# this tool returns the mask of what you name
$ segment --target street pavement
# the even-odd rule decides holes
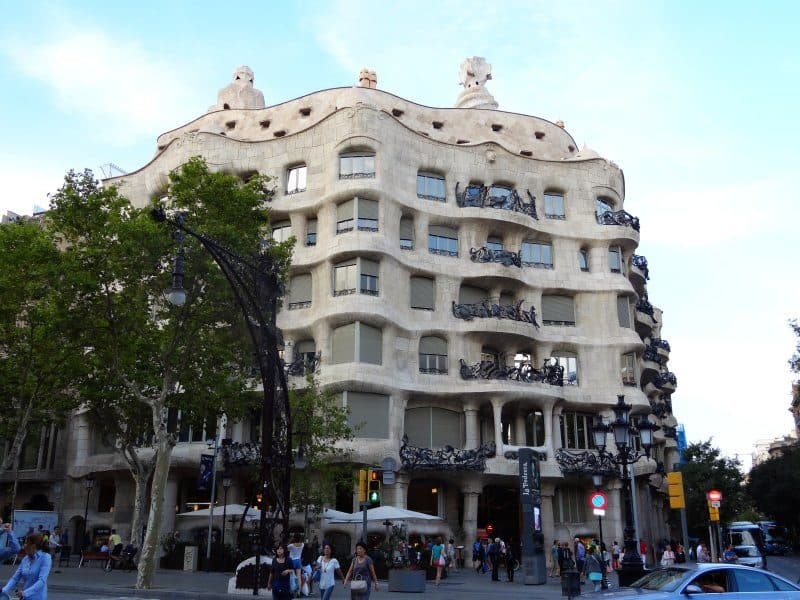
[[[48,600],[176,600],[185,599],[208,600],[230,600],[239,596],[227,595],[227,584],[230,574],[160,570],[156,572],[154,579],[155,585],[152,590],[142,591],[134,589],[136,573],[119,572],[105,573],[98,567],[86,567],[79,569],[73,567],[56,569],[50,574]],[[380,582],[380,592],[371,594],[371,600],[418,600],[422,597],[437,597],[443,600],[472,600],[501,598],[534,598],[538,600],[555,600],[561,598],[560,580],[550,577],[545,585],[523,586],[518,571],[515,583],[507,583],[504,572],[500,583],[492,582],[489,574],[480,575],[467,568],[454,573],[437,588],[429,581],[424,594],[389,593],[385,582]],[[795,582],[800,574],[800,556],[769,557],[769,569]],[[338,580],[333,598],[349,598],[349,593]],[[10,566],[0,566],[0,580],[5,583],[13,571]],[[615,576],[611,575],[612,590],[615,589]],[[592,589],[584,587],[584,594]]]

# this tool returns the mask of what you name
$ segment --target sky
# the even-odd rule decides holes
[[[466,56],[486,56],[494,77],[487,87],[503,109],[563,121],[574,138],[624,168],[626,184],[625,209],[642,219],[639,251],[650,262],[649,300],[664,311],[662,335],[673,347],[669,364],[679,381],[672,405],[691,442],[710,439],[730,457],[738,456],[747,468],[755,440],[785,435],[793,428],[789,408],[792,376],[787,364],[796,343],[786,321],[800,317],[800,285],[797,236],[800,214],[795,145],[800,138],[797,98],[800,93],[800,4],[792,2],[670,1],[475,2],[463,0],[249,2],[167,1],[108,2],[0,0],[0,181],[0,210],[26,214],[48,205],[47,194],[58,189],[67,170],[90,168],[99,176],[109,162],[131,172],[147,163],[156,151],[156,137],[205,113],[238,65],[250,65],[269,106],[321,89],[355,84],[361,67],[377,71],[379,88],[423,105],[452,107],[459,92],[457,67]]]

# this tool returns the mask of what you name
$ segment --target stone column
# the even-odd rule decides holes
[[[553,445],[554,451],[563,447],[563,440],[561,439],[560,416],[563,408],[559,406],[552,409],[552,423]]]
[[[166,484],[164,491],[164,500],[162,516],[161,529],[162,535],[171,532],[175,530],[175,509],[178,499],[178,481],[173,479],[169,479]],[[159,545],[157,557],[159,558],[164,555],[163,551]]]
[[[492,404],[494,421],[494,427],[496,450],[498,456],[503,456],[502,426],[502,411],[503,405],[502,400],[496,398],[491,400]]]
[[[462,491],[464,498],[464,505],[462,527],[464,531],[465,540],[464,538],[465,552],[469,553],[469,549],[476,538],[477,534],[478,501],[480,493],[480,488],[478,482],[470,482],[462,487]]]
[[[397,472],[395,475],[395,484],[386,487],[386,502],[399,508],[406,509],[407,507],[407,500],[408,488],[410,480],[409,475],[403,472]]]
[[[555,534],[553,502],[555,485],[551,483],[542,482],[541,501],[541,513],[542,531],[544,543],[544,549],[548,564],[550,561],[550,550]]]
[[[126,471],[122,473],[122,476],[115,477],[115,491],[114,510],[112,527],[116,528],[118,533],[122,536],[123,540],[129,540],[133,515],[133,507],[135,495],[135,486],[130,474]]]
[[[480,433],[479,410],[474,407],[465,407],[463,410],[465,417],[465,449],[472,449],[477,448],[480,444]]]
[[[515,416],[513,445],[520,446],[526,446],[526,427],[525,412],[522,407],[518,408]]]
[[[553,443],[553,407],[548,405],[542,408],[545,434],[544,444],[547,454],[547,460],[553,460],[555,451]]]

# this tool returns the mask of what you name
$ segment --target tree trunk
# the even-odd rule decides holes
[[[34,402],[33,398],[30,398],[24,411],[19,418],[19,422],[8,454],[0,462],[0,475],[12,466],[16,464],[17,459],[21,451],[23,442],[26,435]]]
[[[140,559],[136,585],[136,589],[150,589],[156,564],[156,556],[160,538],[160,529],[162,517],[164,500],[164,493],[169,473],[170,460],[175,441],[173,435],[167,432],[164,425],[157,429],[155,446],[156,456],[151,493],[151,504],[146,533]],[[153,406],[154,413],[162,411]]]
[[[135,490],[134,507],[131,528],[131,544],[137,548],[142,548],[142,530],[145,520],[145,516],[147,505],[147,493],[148,483],[153,472],[154,463],[157,456],[155,453],[153,458],[145,462],[139,461],[137,470],[131,469],[131,473],[135,486]]]

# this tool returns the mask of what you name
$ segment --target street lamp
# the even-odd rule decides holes
[[[253,595],[257,597],[262,574],[261,555],[271,550],[276,523],[282,523],[284,535],[288,529],[292,458],[292,424],[283,362],[278,350],[280,334],[275,325],[278,299],[283,292],[280,276],[281,267],[270,254],[257,252],[249,258],[241,256],[204,234],[193,230],[185,224],[185,213],[179,212],[169,218],[163,208],[154,208],[151,214],[155,221],[168,223],[173,229],[173,238],[180,245],[172,276],[172,285],[167,295],[170,302],[179,306],[186,302],[186,292],[183,287],[184,275],[184,257],[183,246],[184,234],[197,240],[219,266],[230,286],[244,316],[254,347],[262,382],[263,396],[261,419],[260,493],[262,497],[258,547],[256,552]],[[266,508],[271,502],[274,507],[274,515],[268,518]]]
[[[86,491],[86,498],[84,515],[81,547],[84,551],[86,548],[87,529],[88,510],[90,495],[95,483],[95,478],[91,473],[84,478],[84,484]]]
[[[624,540],[624,555],[619,573],[619,586],[627,586],[644,574],[644,564],[638,548],[633,521],[633,494],[628,467],[644,457],[650,458],[650,450],[653,444],[653,432],[659,428],[645,419],[641,420],[635,428],[631,425],[630,418],[631,405],[625,404],[623,395],[618,395],[616,404],[613,408],[615,418],[610,424],[605,424],[598,418],[592,428],[592,434],[600,459],[608,459],[614,464],[622,467],[625,524],[623,532]],[[607,434],[612,434],[617,450],[616,455],[606,451]],[[637,451],[633,448],[632,439],[635,434],[639,436],[644,452]],[[593,473],[593,483],[598,484]],[[602,484],[602,475],[598,478]]]
[[[229,471],[225,471],[222,476],[222,484],[224,491],[223,519],[222,536],[222,546],[224,552],[225,542],[226,519],[227,501],[227,497],[230,486],[231,487],[233,480],[232,476]]]

